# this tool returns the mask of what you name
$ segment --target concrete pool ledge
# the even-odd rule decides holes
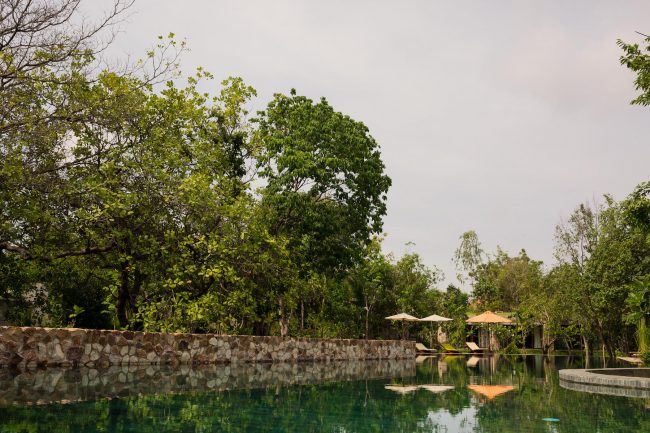
[[[560,383],[562,387],[573,390],[593,393],[633,397],[650,398],[650,368],[605,368],[603,369],[565,369],[559,371]]]

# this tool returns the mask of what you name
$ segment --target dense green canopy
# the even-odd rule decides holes
[[[181,75],[177,59],[186,47],[171,36],[159,40],[142,62],[105,68],[101,37],[131,4],[117,0],[103,22],[78,24],[79,0],[32,1],[15,0],[2,3],[0,27],[0,299],[11,305],[9,321],[16,324],[125,328],[153,330],[383,338],[399,336],[399,329],[382,318],[401,311],[421,317],[437,313],[454,319],[446,326],[452,343],[463,344],[470,295],[451,285],[443,292],[435,289],[443,275],[414,252],[397,258],[382,252],[381,239],[390,181],[377,143],[363,123],[335,110],[324,97],[316,102],[295,92],[275,95],[259,113],[247,112],[257,93],[240,78],[231,77],[214,87],[211,74],[199,68],[193,76]],[[545,325],[544,348],[549,351],[557,342],[575,349],[615,351],[648,348],[646,326],[650,309],[650,183],[645,182],[620,202],[606,195],[601,204],[581,204],[556,230],[556,263],[550,268],[521,250],[515,257],[500,249],[491,255],[483,251],[475,231],[464,233],[454,259],[459,268],[459,283],[471,286],[473,310],[497,309],[510,312],[518,326],[505,331],[513,349],[535,325]],[[622,43],[622,63],[637,74],[638,104],[648,104],[648,39],[645,47]],[[416,324],[411,330],[428,342],[432,328]]]
[[[106,20],[93,27],[76,25],[79,1],[31,2],[17,0],[0,26],[0,160],[0,297],[11,303],[10,322],[58,326],[113,327],[155,330],[362,337],[395,335],[396,329],[378,319],[401,309],[417,313],[430,313],[438,293],[433,290],[439,274],[426,268],[415,253],[397,261],[382,254],[379,240],[390,181],[385,172],[378,145],[364,124],[336,111],[324,98],[315,102],[292,91],[288,95],[276,94],[264,110],[251,114],[246,111],[257,92],[238,78],[225,79],[216,95],[198,90],[213,87],[211,74],[201,69],[188,78],[180,74],[176,60],[185,47],[171,36],[161,39],[141,63],[123,68],[99,69],[100,37],[131,3],[118,1]]]

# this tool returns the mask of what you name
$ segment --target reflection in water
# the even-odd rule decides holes
[[[414,385],[386,385],[385,384],[384,389],[389,390],[395,392],[399,394],[406,394],[414,392],[418,390],[420,386]]]
[[[512,385],[468,385],[468,389],[484,397],[488,400],[491,400],[498,396],[515,389]]]
[[[61,372],[57,382],[52,376],[55,372],[23,373],[17,375],[6,371],[0,373],[0,392],[6,399],[20,397],[25,404],[29,394],[56,400],[61,381],[76,389],[77,394],[67,393],[69,400],[88,400],[77,403],[0,407],[0,432],[140,432],[144,433],[187,432],[347,432],[388,432],[505,433],[516,432],[549,433],[599,432],[603,433],[650,432],[650,406],[647,400],[588,394],[565,389],[559,386],[557,368],[579,368],[584,365],[580,359],[533,357],[481,357],[477,360],[462,356],[421,358],[416,370],[413,362],[391,362],[240,366],[234,370],[225,366],[173,371],[139,369],[96,372]],[[490,398],[471,389],[510,389]],[[127,389],[124,398],[99,398],[121,395],[119,389]]]
[[[443,385],[421,385],[420,384],[419,389],[424,389],[430,392],[435,393],[439,393],[447,391],[454,389],[454,387],[453,386]]]
[[[77,369],[51,369],[16,371],[0,368],[0,406],[77,402],[105,398],[184,393],[199,391],[223,391],[237,389],[278,387],[300,384],[313,384],[366,379],[391,378],[416,375],[415,366],[412,360],[387,360],[383,361],[316,363],[272,363],[199,366],[195,367],[183,366],[178,368],[145,366],[119,366],[102,369],[81,368]]]
[[[595,394],[599,394],[637,398],[642,398],[650,400],[650,390],[646,389],[629,388],[617,386],[612,386],[596,385],[592,384],[571,382],[571,381],[560,380],[560,383],[563,388]]]

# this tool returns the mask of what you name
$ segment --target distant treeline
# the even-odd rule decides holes
[[[618,349],[625,352],[636,351],[638,347],[647,350],[649,342],[646,327],[650,305],[650,182],[639,185],[628,198],[618,202],[606,195],[602,204],[580,204],[568,218],[557,225],[555,237],[555,265],[546,269],[542,262],[531,259],[524,250],[514,257],[499,249],[493,254],[485,254],[474,231],[462,235],[460,248],[456,251],[456,260],[464,278],[471,284],[473,301],[478,308],[511,312],[517,324],[517,332],[524,335],[535,326],[544,325],[543,346],[546,352],[559,343],[563,348],[584,350],[589,353],[605,351],[612,357]]]

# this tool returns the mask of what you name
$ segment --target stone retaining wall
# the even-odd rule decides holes
[[[41,366],[72,366],[105,367],[113,365],[166,365],[259,362],[331,361],[385,359],[406,359],[415,357],[415,341],[374,340],[318,339],[244,336],[227,336],[208,334],[181,334],[61,328],[0,327],[0,366],[36,367]]]

